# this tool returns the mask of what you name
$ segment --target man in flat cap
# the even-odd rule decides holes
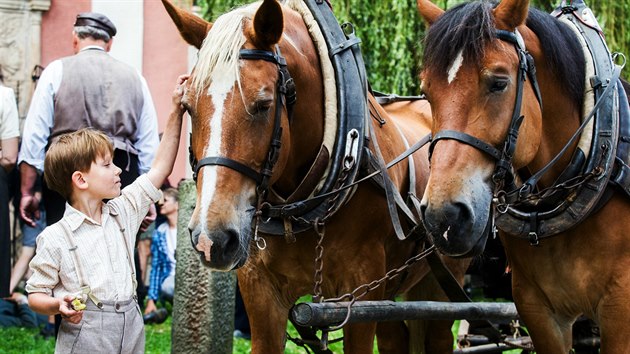
[[[115,26],[105,15],[97,13],[82,13],[77,15],[72,34],[74,55],[52,61],[42,73],[32,99],[24,125],[22,142],[18,163],[21,176],[21,192],[20,213],[25,222],[32,225],[39,216],[39,201],[35,195],[35,182],[39,173],[43,172],[45,153],[51,142],[59,135],[87,127],[91,127],[101,130],[111,138],[115,149],[113,163],[122,168],[121,181],[123,187],[131,183],[141,174],[149,170],[159,142],[157,116],[146,81],[136,69],[112,57],[108,54],[117,31]],[[42,190],[47,225],[51,225],[61,219],[64,214],[66,202],[59,194],[51,190],[44,183]],[[143,223],[143,231],[156,217],[155,205]]]

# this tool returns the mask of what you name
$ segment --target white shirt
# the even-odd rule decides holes
[[[100,224],[67,204],[65,212],[62,220],[46,228],[37,238],[36,254],[29,265],[33,273],[26,285],[26,291],[30,293],[41,292],[57,298],[62,298],[66,295],[75,295],[80,291],[81,287],[72,255],[61,222],[68,222],[73,233],[72,237],[77,247],[76,252],[87,284],[96,298],[102,301],[123,301],[131,298],[134,294],[130,264],[126,247],[130,250],[132,257],[136,234],[150,206],[161,198],[161,192],[155,188],[146,175],[141,175],[135,182],[123,189],[121,196],[102,204],[102,219]],[[110,214],[113,204],[126,231],[122,235],[116,222]]]
[[[63,66],[61,60],[55,60],[49,64],[42,73],[32,98],[29,110],[24,125],[22,143],[18,158],[18,164],[25,162],[42,172],[44,165],[45,151],[53,124],[54,112],[54,98],[60,87],[63,75]],[[140,79],[142,83],[142,90],[144,98],[143,106],[136,132],[136,142],[133,147],[138,151],[139,167],[139,173],[145,173],[149,170],[159,143],[157,132],[157,114],[145,79],[138,73]],[[104,50],[97,46],[88,46],[81,50],[96,49]],[[146,134],[152,131],[156,134]]]
[[[18,137],[20,136],[19,127],[19,119],[16,101],[13,89],[0,85],[0,140],[3,140]]]

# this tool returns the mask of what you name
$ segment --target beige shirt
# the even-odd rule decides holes
[[[132,252],[135,244],[135,236],[151,205],[161,199],[161,192],[154,187],[146,175],[141,175],[135,182],[122,190],[122,195],[102,205],[102,223],[100,224],[67,204],[63,220],[48,227],[37,237],[36,255],[29,264],[33,274],[25,285],[28,293],[41,292],[57,298],[77,294],[80,290],[81,286],[63,227],[59,224],[67,220],[73,233],[72,237],[77,247],[77,255],[87,282],[96,298],[102,301],[120,301],[130,299],[133,295],[132,271],[125,246]],[[126,231],[122,234],[111,213],[120,213],[120,219]]]

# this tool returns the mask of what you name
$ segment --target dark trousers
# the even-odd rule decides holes
[[[123,188],[128,185],[134,182],[139,176],[138,167],[138,157],[134,154],[129,154],[125,151],[116,149],[114,152],[114,156],[113,160],[114,164],[122,169],[121,177],[121,183]],[[65,206],[66,200],[58,193],[48,188],[44,180],[42,186],[42,196],[45,202],[47,226],[61,220],[65,211]],[[139,303],[142,304],[147,293],[146,287],[143,282],[138,281],[137,295]],[[57,334],[61,323],[61,315],[55,315],[55,334]],[[136,277],[139,280],[139,259],[135,250],[134,261],[137,272]],[[125,170],[128,165],[130,170]]]
[[[0,298],[9,297],[10,278],[12,266],[11,261],[11,250],[12,246],[10,233],[11,233],[9,217],[9,198],[8,175],[4,168],[0,166]]]

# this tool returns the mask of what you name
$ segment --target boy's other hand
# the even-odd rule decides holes
[[[79,324],[81,320],[83,315],[83,311],[77,311],[73,310],[71,303],[74,298],[72,295],[67,295],[60,301],[59,310],[62,318],[69,322],[75,324]]]

